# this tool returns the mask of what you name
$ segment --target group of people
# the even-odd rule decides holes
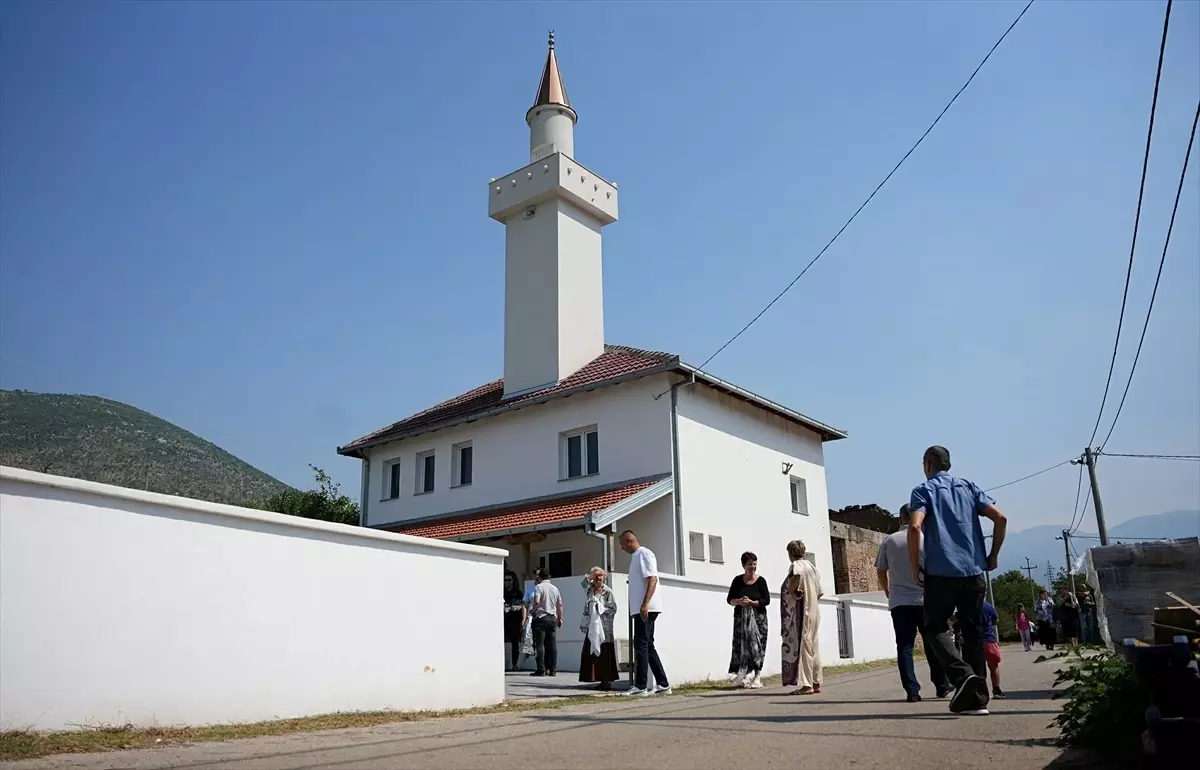
[[[536,666],[531,675],[536,677],[555,676],[557,672],[557,631],[564,625],[562,595],[544,568],[535,570],[533,587],[523,594],[517,575],[506,567],[504,578],[505,639],[510,649],[509,671],[518,670],[527,626]],[[631,556],[628,578],[628,605],[634,632],[634,686],[624,694],[631,696],[671,694],[671,687],[654,642],[655,625],[662,608],[662,597],[658,590],[658,568],[655,554],[639,542],[634,532],[626,529],[619,538],[622,549]],[[614,624],[618,608],[615,596],[607,581],[608,574],[602,567],[592,567],[582,581],[586,599],[579,627],[584,636],[579,667],[579,681],[597,684],[600,690],[611,690],[619,675],[615,644]],[[651,672],[655,679],[652,687],[649,682]]]
[[[819,693],[821,689],[821,667],[819,649],[819,600],[823,593],[819,572],[806,558],[806,547],[802,541],[796,540],[786,545],[791,566],[780,588],[781,662],[783,685],[795,688],[791,694],[808,695]],[[767,607],[771,600],[770,588],[765,578],[758,574],[756,553],[746,552],[741,555],[742,573],[733,579],[727,597],[728,604],[734,608],[732,651],[728,672],[734,676],[734,687],[762,688],[761,673],[764,665],[768,633]]]
[[[1060,638],[1059,633],[1061,628],[1061,638],[1066,644],[1075,645],[1091,642],[1094,603],[1089,590],[1080,590],[1078,598],[1070,592],[1065,585],[1059,588],[1059,597],[1057,602],[1049,598],[1047,590],[1042,589],[1035,605],[1035,621],[1031,623],[1023,605],[1018,605],[1017,626],[1025,651],[1031,650],[1035,639],[1048,650],[1053,650]]]
[[[1004,697],[1000,682],[1000,656],[996,608],[986,600],[985,572],[996,569],[998,555],[1006,534],[1007,520],[990,496],[971,481],[950,475],[950,453],[944,446],[930,446],[923,455],[923,469],[926,481],[916,486],[900,512],[902,529],[881,543],[876,565],[879,582],[888,598],[894,629],[900,678],[909,703],[921,701],[913,654],[916,636],[920,634],[926,651],[932,683],[938,698],[950,696],[949,711],[960,715],[987,715],[990,697]],[[985,545],[981,520],[987,518],[994,524],[991,549]]]
[[[936,696],[948,697],[951,713],[984,716],[991,696],[1002,697],[996,609],[985,599],[985,572],[994,570],[1006,532],[1006,518],[989,495],[969,480],[952,476],[949,450],[933,445],[923,455],[924,482],[914,487],[908,504],[901,509],[902,529],[882,543],[875,565],[892,614],[900,676],[909,703],[922,700],[912,652],[917,634],[923,639]],[[819,600],[823,593],[817,569],[807,560],[804,543],[795,540],[786,546],[791,565],[780,589],[783,681],[801,695],[820,693]],[[628,529],[619,536],[622,549],[630,555],[628,608],[633,622],[634,680],[629,696],[671,693],[671,686],[654,642],[655,625],[662,610],[656,556]],[[732,581],[726,600],[735,610],[730,671],[737,686],[760,688],[768,634],[767,608],[772,601],[768,583],[757,571],[757,556],[749,551],[741,556],[743,572]],[[540,569],[532,593],[517,600],[520,593],[515,574],[505,576],[506,631],[517,666],[521,624],[530,619],[537,664],[534,676],[554,675],[557,663],[556,632],[563,624],[561,595]],[[603,569],[595,567],[586,576],[587,598],[580,627],[586,637],[581,653],[580,680],[609,689],[618,676],[613,630],[617,606]],[[993,522],[992,545],[986,547],[981,519]]]

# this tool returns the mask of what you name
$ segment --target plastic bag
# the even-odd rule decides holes
[[[535,653],[532,635],[532,616],[527,617],[524,625],[520,652],[523,657],[532,657]]]

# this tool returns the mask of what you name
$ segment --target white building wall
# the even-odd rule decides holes
[[[0,467],[0,729],[54,730],[89,725],[178,725],[253,721],[342,711],[446,709],[495,704],[504,698],[503,668],[477,650],[502,647],[502,607],[499,599],[503,551],[408,537]],[[419,618],[412,613],[413,589],[427,583],[436,574],[441,592],[454,598],[455,610],[438,617],[436,637],[412,631]],[[498,586],[491,594],[477,587]]]
[[[666,375],[642,378],[376,447],[369,450],[371,459],[368,511],[368,524],[378,525],[573,491],[671,472],[670,399],[653,397],[668,387]],[[598,475],[562,480],[560,433],[593,425],[597,426],[600,458]],[[473,443],[473,483],[469,486],[451,487],[451,448],[467,440]],[[416,495],[416,455],[429,449],[436,452],[436,481],[433,493]],[[401,464],[401,496],[387,500],[387,465],[397,459]]]
[[[817,434],[701,384],[678,388],[679,481],[683,506],[683,544],[687,551],[690,531],[705,534],[705,561],[694,561],[685,553],[686,576],[728,584],[741,569],[739,558],[743,551],[752,551],[759,557],[759,570],[775,593],[780,589],[789,565],[786,544],[800,538],[814,555],[827,596],[834,591],[825,473],[821,440]],[[791,512],[790,477],[806,479],[808,516]],[[713,564],[709,558],[707,535],[719,535],[723,540],[724,564]],[[792,463],[790,473],[783,472],[783,463]]]

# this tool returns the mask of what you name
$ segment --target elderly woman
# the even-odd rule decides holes
[[[770,601],[770,593],[766,580],[757,573],[757,556],[751,552],[746,552],[740,557],[744,572],[735,577],[728,592],[727,601],[734,609],[733,639],[729,673],[735,674],[734,687],[762,688],[761,673],[763,667],[768,633],[768,624],[766,607]]]
[[[784,685],[798,687],[791,694],[808,695],[820,693],[822,673],[819,652],[819,600],[823,594],[819,574],[814,566],[806,560],[806,547],[802,541],[795,540],[786,545],[791,565],[781,589],[782,651],[782,677]]]
[[[606,582],[607,574],[601,567],[593,567],[584,579],[585,603],[580,628],[584,635],[579,672],[579,681],[587,683],[599,683],[599,689],[605,691],[612,690],[612,683],[619,678],[619,674],[614,643],[614,624],[617,608],[614,594]]]

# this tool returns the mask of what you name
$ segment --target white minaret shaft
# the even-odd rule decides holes
[[[569,104],[556,57],[552,32],[548,55],[535,102],[525,116],[530,128],[531,165],[489,183],[489,216],[505,224],[505,327],[504,382],[506,396],[558,383],[604,352],[601,228],[617,219],[617,188],[573,160],[573,129],[578,117]]]

